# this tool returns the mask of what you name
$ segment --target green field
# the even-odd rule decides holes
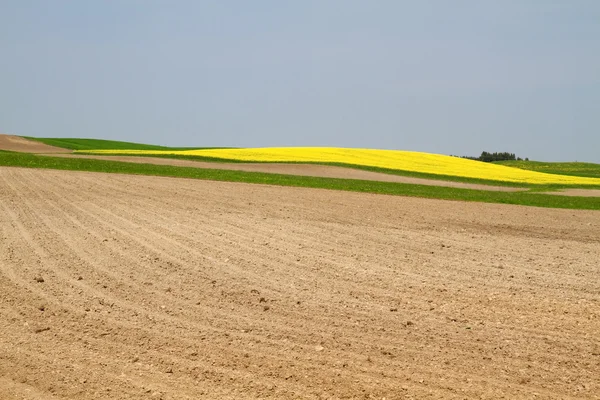
[[[41,142],[53,146],[73,150],[102,150],[104,149],[115,150],[183,150],[200,149],[200,147],[170,147],[144,144],[129,142],[95,139],[67,138],[45,138],[25,137],[25,138]]]
[[[205,157],[176,155],[153,155],[152,157],[172,158],[211,162],[215,162],[215,169],[138,164],[124,162],[78,158],[64,158],[0,151],[0,165],[67,170],[163,176],[224,181],[256,183],[329,189],[454,200],[512,204],[544,207],[600,210],[600,199],[591,197],[558,196],[541,193],[566,188],[578,188],[599,189],[600,186],[578,185],[554,185],[518,184],[498,181],[429,174],[410,171],[403,171],[336,163],[316,163],[412,177],[501,186],[509,186],[523,188],[529,190],[518,192],[501,192],[409,184],[345,179],[296,176],[279,174],[222,170],[218,169],[218,163],[223,162],[231,163],[236,161]],[[28,138],[54,146],[81,151],[102,149],[159,150],[201,149],[203,147],[173,148],[161,146],[110,140],[67,138]],[[600,177],[600,165],[588,163],[554,163],[527,161],[498,162],[504,165],[546,173],[590,177]]]
[[[333,166],[356,169],[393,175],[404,176],[418,178],[468,183],[510,187],[520,187],[525,188],[542,187],[539,185],[533,185],[525,183],[518,183],[470,178],[445,175],[433,174],[411,171],[397,170],[351,164],[324,162],[304,162],[301,164],[309,164]],[[145,157],[175,159],[194,161],[215,163],[215,168],[218,168],[219,163],[243,164],[249,162],[236,160],[201,156],[176,155],[170,154],[163,155],[159,154],[148,155],[140,154],[127,154],[126,157]],[[281,162],[259,161],[253,161],[252,164],[300,164],[297,162]],[[123,154],[113,153],[103,153],[102,156],[118,156],[123,157]],[[590,185],[572,185],[568,187],[590,188]],[[86,153],[85,151],[77,154],[86,155],[99,155],[92,153]],[[553,188],[549,184],[543,188]],[[564,188],[565,186],[556,186],[556,188]]]
[[[500,186],[529,188],[535,191],[546,191],[564,188],[600,188],[600,186],[580,185],[535,185],[520,183],[453,176],[382,168],[350,164],[323,162],[308,162],[304,164],[314,164],[336,166],[409,177],[489,185]],[[86,150],[178,150],[201,149],[211,149],[211,147],[197,147],[177,148],[128,142],[92,139],[48,138],[28,138],[51,145],[68,149],[81,151],[84,155]],[[167,155],[154,154],[150,156],[141,154],[128,154],[127,157],[153,157],[179,159],[219,163],[243,163],[243,161],[210,157],[166,154]],[[578,175],[574,173],[565,173],[562,175],[569,175],[591,177],[600,177],[600,165],[594,164],[586,164],[590,166],[596,166],[599,175]],[[539,170],[543,172],[561,174],[560,169],[556,169],[556,172],[545,171]],[[105,153],[106,156],[123,156],[123,154],[117,154]],[[271,163],[267,161],[254,161],[254,163]],[[525,170],[534,168],[521,168]]]
[[[486,202],[556,208],[600,210],[600,199],[591,197],[574,197],[549,195],[529,191],[519,192],[499,192],[397,183],[285,175],[264,173],[168,166],[76,158],[65,158],[8,152],[0,152],[0,166],[5,166],[98,172],[162,176],[210,180],[267,184],[274,185],[303,187],[419,197],[466,201]]]
[[[521,169],[552,174],[576,176],[596,178],[600,178],[600,164],[577,162],[549,162],[527,161],[501,161],[495,163]]]
[[[26,137],[27,139],[36,140],[46,144],[67,149],[83,151],[79,154],[85,155],[86,150],[175,150],[198,149],[209,149],[209,147],[174,148],[168,147],[128,142],[97,139],[63,138],[40,138]],[[412,171],[403,171],[381,168],[349,164],[320,162],[311,164],[336,166],[409,177],[450,181],[491,185],[498,186],[531,188],[532,185],[521,183],[511,183],[507,182],[433,174],[424,173]],[[170,154],[164,155],[157,154],[150,156],[154,158],[165,158],[220,163],[243,163],[243,161],[210,157],[179,155],[174,155]],[[149,157],[148,155],[138,154],[128,154],[127,157]],[[117,154],[105,153],[106,156],[124,156],[121,154]],[[542,190],[553,190],[552,186],[544,186]],[[254,163],[270,163],[264,161]],[[294,162],[287,162],[291,164]]]
[[[224,147],[171,147],[120,141],[97,139],[69,138],[46,138],[24,137],[31,140],[35,140],[46,144],[71,150],[76,150],[86,154],[85,150],[183,150],[206,149],[215,149]],[[526,161],[500,161],[494,163],[521,169],[552,174],[587,177],[600,178],[600,164],[576,162],[548,162]],[[411,171],[401,171],[390,169],[363,166],[350,164],[319,162],[313,162],[313,164],[328,165],[355,168],[371,171],[406,176],[464,182],[521,187],[527,187],[531,185],[488,180],[465,178],[434,174],[430,174]],[[150,157],[157,157],[212,162],[240,163],[245,161],[210,157],[179,155],[156,155]],[[122,156],[124,154],[116,154],[106,153],[102,155]],[[131,156],[149,157],[147,155],[127,154]],[[254,161],[257,162],[268,163],[268,161]],[[588,184],[579,187],[590,187]]]
[[[547,185],[523,183],[501,181],[480,179],[447,175],[425,173],[413,171],[398,170],[351,164],[324,162],[304,162],[301,164],[311,164],[342,167],[400,176],[446,181],[508,187],[523,188],[528,188],[534,191],[547,191],[568,188],[600,189],[600,186],[594,185]],[[249,163],[246,161],[242,161],[210,157],[166,154],[166,155],[155,154],[151,155],[137,154],[127,154],[126,157],[147,157],[158,158],[177,159],[216,163],[215,168],[218,168],[218,163]],[[300,164],[296,162],[283,162],[253,161],[252,164]],[[103,153],[102,156],[118,156],[123,157],[123,154],[113,153]],[[86,153],[85,151],[77,154],[86,155],[99,155],[92,153]]]

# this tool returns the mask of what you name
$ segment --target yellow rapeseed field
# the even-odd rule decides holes
[[[600,185],[600,178],[591,178],[549,174],[443,155],[419,152],[390,150],[313,147],[282,147],[276,148],[209,149],[201,150],[164,151],[160,150],[97,150],[84,152],[97,154],[108,153],[115,154],[158,155],[180,155],[210,157],[231,160],[254,162],[298,162],[339,163],[425,173],[499,181],[539,184],[579,184]]]

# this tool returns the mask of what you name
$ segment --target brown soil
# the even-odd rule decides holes
[[[598,278],[600,212],[444,201],[321,190],[166,178],[11,168],[0,168],[0,399],[298,399],[399,399],[498,398],[551,399],[600,398],[600,282]]]
[[[61,157],[81,157],[106,160],[120,161],[144,164],[169,165],[213,169],[247,171],[291,175],[350,179],[405,183],[434,186],[497,191],[521,191],[526,189],[510,187],[466,183],[429,179],[417,178],[387,174],[342,167],[310,164],[264,163],[220,163],[152,157],[128,156],[93,156],[66,154]]]
[[[5,150],[18,152],[37,153],[69,153],[72,151],[65,149],[47,145],[43,143],[23,138],[18,136],[10,135],[0,134],[0,150]]]

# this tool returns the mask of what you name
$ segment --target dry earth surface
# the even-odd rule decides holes
[[[19,152],[36,153],[69,153],[72,151],[65,149],[47,145],[43,143],[12,135],[0,134],[0,150],[6,150]]]
[[[426,399],[478,398],[600,399],[600,238],[600,212],[443,201],[309,189],[166,178],[11,168],[0,168],[0,399],[328,399]]]

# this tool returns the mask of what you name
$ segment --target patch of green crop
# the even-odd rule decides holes
[[[562,175],[578,176],[585,177],[600,178],[600,164],[579,162],[549,162],[527,161],[500,161],[495,163],[512,167],[539,172]]]
[[[132,163],[81,158],[65,158],[18,153],[0,152],[0,166],[4,166],[97,172],[161,176],[221,181],[255,183],[274,185],[314,188],[394,195],[465,201],[511,204],[542,207],[599,210],[600,204],[599,198],[583,197],[559,196],[529,192],[499,192],[398,183],[300,176],[252,172],[222,170]]]
[[[57,147],[73,150],[182,150],[201,149],[198,147],[170,147],[144,144],[129,142],[95,139],[71,138],[46,138],[24,137],[27,139],[33,140]]]

